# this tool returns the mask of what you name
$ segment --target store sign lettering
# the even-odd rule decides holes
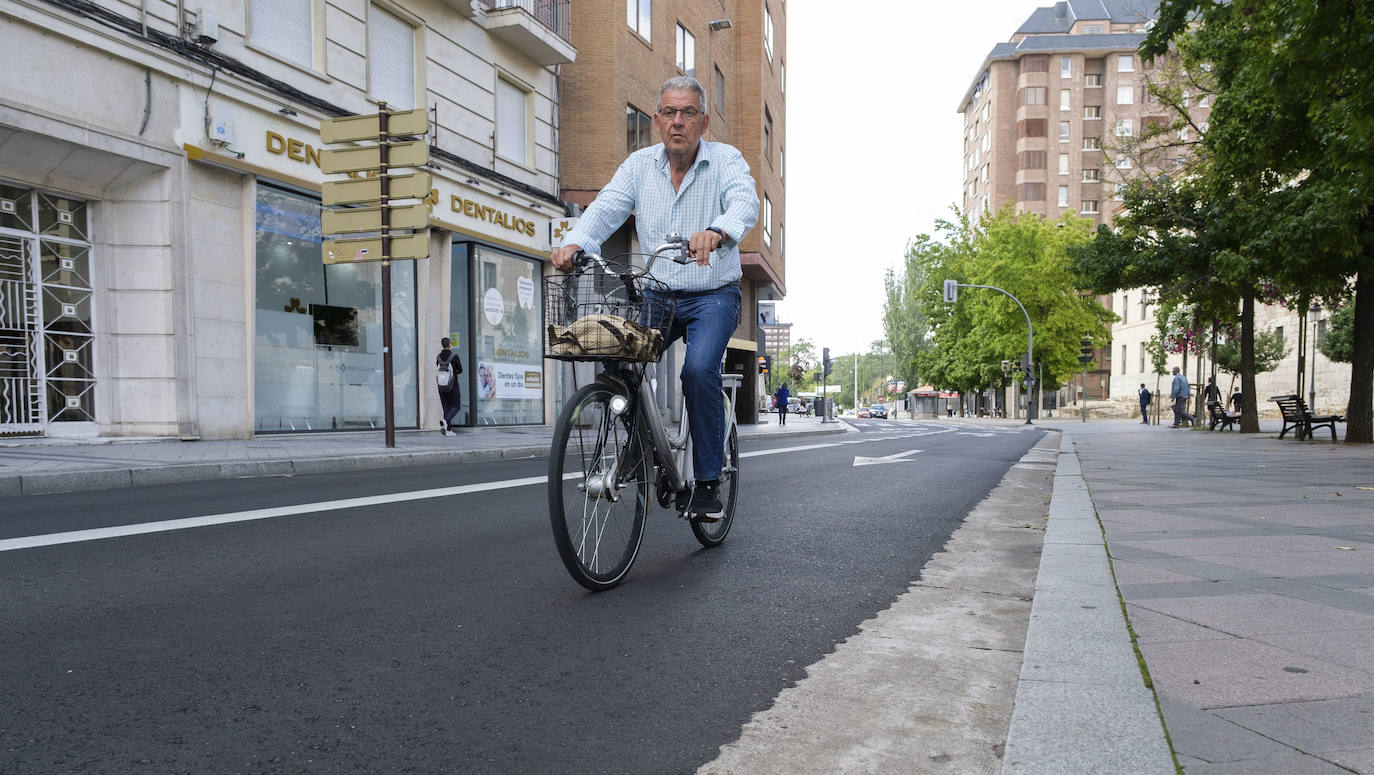
[[[505,228],[531,237],[535,236],[535,224],[522,218],[515,218],[508,213],[504,212],[469,199],[464,199],[456,195],[452,195],[450,200],[451,210],[462,215],[489,223],[499,225]]]
[[[318,168],[320,163],[320,150],[309,144],[297,139],[284,136],[270,130],[266,130],[266,150],[270,153],[276,155],[284,155],[293,160],[301,163],[312,164]],[[379,176],[379,171],[374,170],[363,173],[355,172],[347,173],[348,177],[355,179]]]

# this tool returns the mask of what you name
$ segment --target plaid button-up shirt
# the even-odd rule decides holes
[[[662,144],[636,151],[628,157],[565,239],[563,244],[577,244],[586,252],[599,253],[601,245],[634,212],[641,251],[651,251],[671,232],[687,237],[714,225],[728,236],[712,255],[710,266],[680,265],[666,259],[656,260],[651,274],[674,290],[691,291],[713,290],[739,280],[742,275],[738,242],[754,225],[758,217],[759,201],[749,167],[738,150],[727,144],[701,140],[696,159],[676,192],[673,188],[667,154]]]

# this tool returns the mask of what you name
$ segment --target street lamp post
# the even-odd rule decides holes
[[[1026,425],[1032,424],[1031,416],[1033,407],[1032,387],[1034,383],[1034,378],[1031,370],[1034,364],[1033,355],[1033,329],[1029,316],[1021,302],[1014,296],[1003,289],[988,285],[963,284],[951,279],[945,279],[944,284],[944,300],[949,303],[954,303],[957,299],[957,289],[961,287],[972,288],[983,288],[997,291],[1011,298],[1023,312],[1028,326],[1028,343],[1025,357],[1026,375],[1025,385],[1026,393]]]
[[[1309,380],[1309,399],[1308,406],[1310,412],[1316,413],[1315,400],[1315,380],[1317,347],[1318,343],[1319,314],[1322,307],[1318,304],[1314,304],[1309,308],[1313,318],[1312,347],[1311,358],[1311,376]]]

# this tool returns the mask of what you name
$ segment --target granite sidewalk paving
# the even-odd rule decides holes
[[[1075,422],[1067,419],[1037,423],[1065,431],[1064,453],[1075,452],[1089,504],[1100,523],[1114,579],[1152,684],[1178,761],[1188,775],[1374,773],[1374,447],[1277,438],[1278,423],[1258,434],[1173,430],[1126,421]],[[1091,582],[1091,524],[1064,531],[1075,512],[1052,508],[1004,772],[1170,772],[1157,766],[1102,769],[1112,757],[1113,735],[1127,719],[1085,715],[1128,671],[1120,662],[1130,636],[1120,625],[1120,607]],[[1037,613],[1076,584],[1075,594],[1046,610],[1051,638],[1036,648]],[[1025,680],[1048,644],[1050,664],[1069,672],[1034,682]],[[1054,497],[1059,500],[1074,463],[1063,453]],[[1057,744],[1049,728],[1024,726],[1029,719],[1059,722]],[[1065,739],[1065,717],[1077,722],[1076,739]],[[1104,625],[1122,641],[1114,649],[1101,634]],[[1144,682],[1127,683],[1121,690],[1136,694]],[[1056,534],[1081,538],[1078,544],[1056,539]]]

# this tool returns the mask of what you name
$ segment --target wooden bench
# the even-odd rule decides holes
[[[1209,422],[1209,431],[1215,430],[1218,425],[1221,425],[1223,430],[1233,429],[1233,426],[1239,421],[1240,417],[1236,415],[1229,414],[1221,403],[1217,402],[1209,402],[1207,405],[1210,421]]]
[[[1300,440],[1313,438],[1313,430],[1318,427],[1327,427],[1331,430],[1332,440],[1336,440],[1335,422],[1345,422],[1343,415],[1329,415],[1313,416],[1299,395],[1272,396],[1269,400],[1276,402],[1280,408],[1284,422],[1280,435],[1281,440],[1290,428],[1296,430],[1295,439]]]

